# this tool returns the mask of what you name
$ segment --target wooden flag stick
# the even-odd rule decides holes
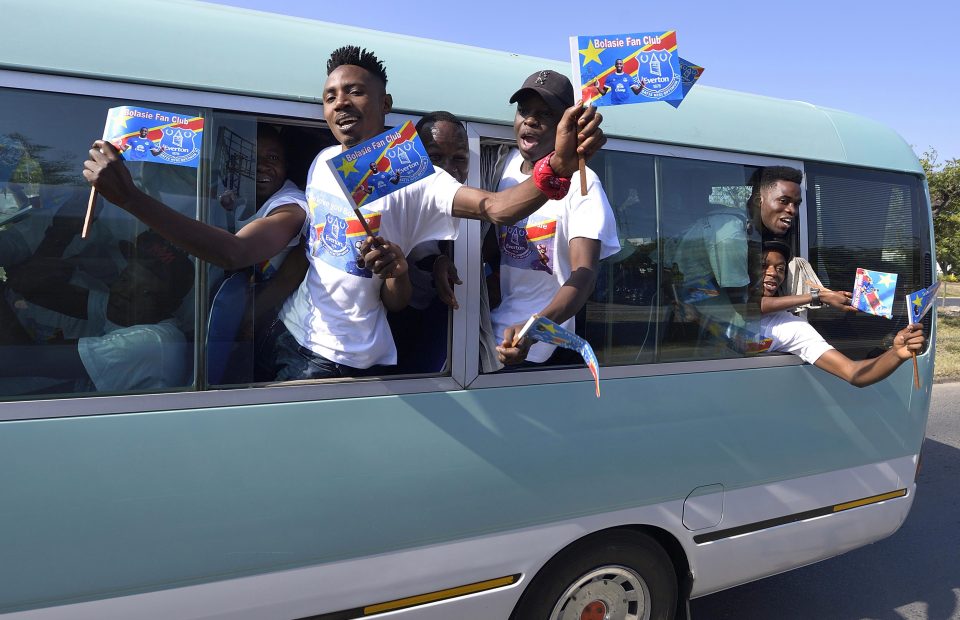
[[[364,216],[358,207],[354,205],[354,210],[356,215],[361,223],[362,227],[368,236],[373,237],[375,236],[370,227]]]
[[[97,200],[98,193],[95,187],[91,187],[89,198],[81,234],[81,238],[86,239],[88,235],[89,229],[92,222],[96,200]]]
[[[583,155],[578,153],[578,168],[580,180],[580,188],[581,196],[587,196],[587,184],[585,172],[585,159]],[[586,107],[588,103],[585,96],[581,103],[582,107]],[[578,134],[579,136],[579,129]]]
[[[912,354],[913,362],[914,380],[914,384],[916,389],[920,389],[921,385],[920,384],[918,368],[917,355],[915,351]]]

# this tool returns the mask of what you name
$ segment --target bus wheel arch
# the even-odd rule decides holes
[[[592,603],[611,619],[636,620],[672,620],[685,617],[686,603],[691,584],[687,559],[679,542],[666,530],[648,526],[630,526],[613,528],[592,533],[569,544],[550,558],[532,578],[520,598],[511,616],[511,620],[581,620],[581,611]],[[593,617],[585,612],[584,618]]]

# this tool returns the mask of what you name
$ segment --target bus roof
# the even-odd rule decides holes
[[[319,103],[329,52],[342,45],[353,44],[373,50],[386,64],[396,112],[419,113],[446,108],[465,119],[512,124],[514,108],[506,101],[527,75],[546,67],[569,75],[568,63],[461,45],[189,0],[101,0],[94,4],[56,0],[2,1],[6,25],[0,41],[0,68],[48,73]],[[697,85],[678,110],[666,104],[602,108],[606,135],[663,143],[903,171],[923,174],[915,154],[906,142],[890,128],[863,117],[802,102],[784,100]]]

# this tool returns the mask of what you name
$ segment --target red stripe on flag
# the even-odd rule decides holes
[[[389,147],[392,147],[398,144],[412,139],[416,135],[416,131],[415,127],[411,121],[407,121],[400,129],[400,136],[396,139],[390,142]]]

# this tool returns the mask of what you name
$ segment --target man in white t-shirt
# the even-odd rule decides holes
[[[177,213],[138,190],[112,146],[101,140],[95,141],[82,174],[108,200],[126,210],[190,253],[232,270],[267,259],[303,233],[308,240],[310,268],[301,288],[284,304],[275,341],[277,379],[304,379],[346,376],[376,372],[378,366],[394,364],[397,356],[384,311],[404,307],[410,297],[410,284],[404,250],[428,239],[453,239],[458,229],[458,218],[484,219],[498,223],[512,223],[532,213],[546,201],[546,194],[576,171],[578,154],[589,159],[605,142],[596,108],[570,107],[558,124],[556,152],[545,158],[544,169],[550,171],[538,184],[531,180],[503,192],[493,193],[462,186],[443,171],[363,207],[364,214],[377,236],[364,238],[355,231],[359,223],[325,163],[337,153],[382,133],[386,115],[392,109],[392,98],[386,91],[386,70],[374,54],[352,45],[334,50],[327,64],[328,75],[322,92],[324,118],[340,146],[323,150],[310,168],[307,186],[308,209],[287,204],[252,222],[234,235]]]
[[[921,326],[917,324],[909,325],[897,333],[893,340],[893,346],[878,357],[866,360],[854,361],[838,351],[823,339],[813,326],[802,319],[784,311],[776,311],[762,315],[760,323],[761,336],[773,339],[769,352],[781,351],[798,355],[805,361],[838,377],[858,387],[864,387],[880,381],[894,372],[900,365],[922,349],[925,339]],[[778,288],[786,276],[787,262],[790,256],[789,246],[779,241],[766,241],[763,245],[763,270],[761,284],[763,297],[776,297]]]
[[[534,363],[566,363],[555,346],[526,339],[514,345],[514,337],[531,315],[539,314],[574,332],[574,316],[583,306],[594,289],[599,260],[615,253],[620,249],[614,216],[598,176],[586,167],[587,196],[580,196],[579,171],[571,178],[571,189],[564,198],[548,201],[534,213],[514,224],[499,226],[496,231],[500,256],[499,274],[501,303],[491,311],[494,333],[504,337],[498,350],[499,361],[507,365],[518,365],[526,361]],[[573,87],[564,75],[549,70],[533,73],[512,96],[509,103],[517,103],[514,125],[517,148],[509,152],[499,185],[500,191],[515,186],[530,177],[537,161],[554,150],[558,123],[564,110],[575,102]]]

